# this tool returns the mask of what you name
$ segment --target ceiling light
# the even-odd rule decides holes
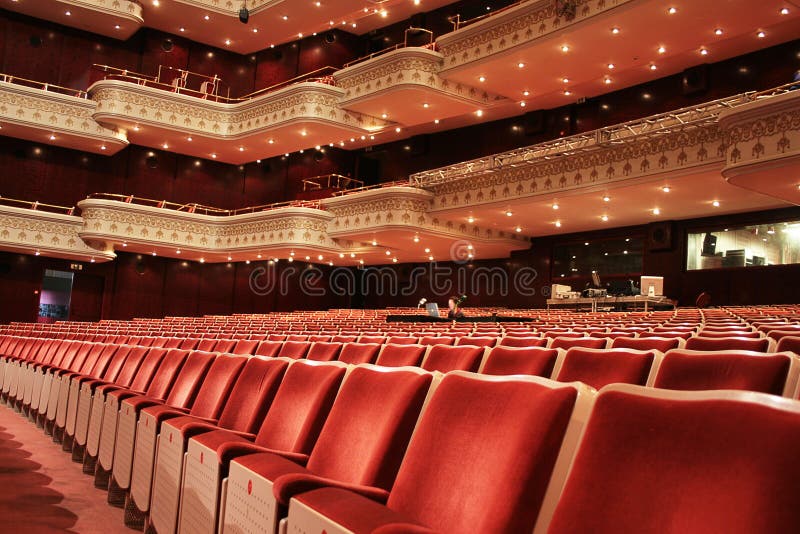
[[[216,153],[212,153],[211,155],[212,159],[216,159],[217,157]]]
[[[506,211],[506,216],[510,217],[513,216],[513,212],[511,210],[507,210],[509,211]]]
[[[387,119],[388,117],[389,116],[385,113],[384,112],[381,116],[382,119]]]
[[[699,52],[700,54],[704,56],[708,54],[708,50],[705,48],[701,48]]]
[[[127,247],[127,243],[125,242],[123,242],[122,245],[122,247]]]
[[[569,83],[569,79],[567,77],[563,77],[565,78],[562,78],[562,82],[566,84],[567,83]]]
[[[317,259],[320,261],[324,260],[323,259],[323,254],[322,256],[321,254],[317,256]]]
[[[53,134],[52,133],[49,137],[49,138],[51,141],[56,139],[55,135]]]
[[[181,33],[185,32],[185,28],[184,27],[180,27],[182,28],[179,28],[179,32],[181,32]]]
[[[473,250],[473,246],[472,244],[468,244],[467,247],[468,250]]]
[[[620,29],[616,27],[615,27],[611,29],[612,34],[616,34],[615,35],[620,33]]]
[[[385,255],[389,256],[390,254],[391,256],[391,252],[390,250],[386,250],[385,253]]]
[[[371,246],[377,246],[377,241],[374,239],[373,239],[371,244],[373,245]]]
[[[720,202],[718,200],[714,200],[712,203],[712,206],[717,207],[721,206],[720,205]]]
[[[274,144],[274,139],[269,139],[268,142],[270,144]]]
[[[606,84],[611,84],[612,82],[611,78],[607,77],[605,77],[604,82]]]
[[[423,103],[423,108],[429,108],[429,104],[427,103]]]
[[[660,215],[660,213],[661,213],[659,208],[655,208],[652,210],[652,214],[655,215]]]
[[[557,210],[558,210],[560,206],[559,205],[559,204],[554,202],[552,205],[552,209]]]
[[[259,29],[258,31],[258,28],[254,28],[252,29],[253,33],[258,33]]]
[[[114,26],[115,30],[119,30],[120,29],[120,25],[116,25]]]
[[[657,68],[658,67],[654,64],[651,64],[649,67],[649,68],[651,71],[655,71]]]
[[[200,258],[199,261],[201,263],[205,263],[205,259],[204,258]]]
[[[477,117],[482,117],[483,115],[483,110],[478,109],[475,113]]]
[[[516,232],[519,233],[522,231],[522,228],[518,226],[515,229]]]
[[[188,138],[187,136],[187,141],[191,142],[193,139],[190,135]]]
[[[468,223],[474,223],[474,217],[470,216],[467,219]]]
[[[666,52],[666,48],[663,46],[659,46],[658,50],[657,50],[659,54],[664,54]]]
[[[151,254],[153,255],[151,256],[157,256],[157,254],[154,250]]]
[[[206,21],[210,20],[210,16],[206,14],[207,15],[204,15],[203,19]]]
[[[714,30],[714,34],[718,36],[723,34],[723,30],[721,28],[717,28]]]
[[[667,12],[669,13],[667,14],[675,14],[677,11],[678,10],[674,7],[670,7]]]
[[[610,70],[615,68],[615,65],[613,63],[609,63],[607,66],[608,70],[609,68]]]
[[[424,251],[427,254],[431,253],[430,252],[430,248],[425,248]]]
[[[434,261],[434,257],[432,255],[428,257],[429,261]]]
[[[41,252],[40,254],[40,251],[36,250],[38,251],[35,251],[35,256],[40,256]]]
[[[181,250],[179,249],[177,249],[176,252],[176,254],[180,255],[181,254]]]
[[[292,263],[294,260],[295,259],[291,256],[287,258],[287,261],[290,263]]]
[[[400,133],[401,132],[401,128],[400,127],[396,127],[395,130],[396,133]]]
[[[571,91],[568,90],[564,90],[564,95],[567,96],[571,95]]]
[[[139,131],[140,129],[138,125],[137,125],[133,127],[134,131]]]
[[[240,152],[242,152],[246,149],[244,147],[240,146],[239,149]]]
[[[107,147],[105,146],[107,145],[101,145],[100,148],[102,151],[105,151]]]
[[[781,9],[779,13],[782,15],[788,15],[789,13],[789,9],[784,7],[784,8]]]
[[[560,221],[555,221],[555,226],[560,228],[562,224]]]
[[[232,261],[232,257],[230,255],[228,256],[227,257],[227,261]]]
[[[420,242],[419,241],[419,237],[415,235],[413,238],[413,241],[416,243]]]
[[[665,193],[669,193],[671,190],[672,189],[668,186],[664,186],[663,185],[662,190]]]
[[[566,53],[567,52],[570,50],[569,46],[565,44],[561,46],[561,51]]]
[[[603,222],[607,222],[609,218],[607,215],[603,215],[602,214],[601,219]]]
[[[71,16],[71,13],[68,9],[66,12],[65,10],[65,15],[67,16]],[[158,5],[156,4],[158,3],[154,4],[154,5]]]
[[[260,259],[262,258],[262,254],[258,253],[260,254],[257,254],[257,258]]]
[[[529,96],[530,94],[531,93],[527,90],[523,91],[523,96]]]
[[[525,67],[525,63],[521,62],[520,61],[517,65],[517,67],[521,69]]]
[[[519,103],[520,107],[526,107],[526,102],[524,101],[522,101]]]
[[[397,261],[399,260],[395,257],[396,258],[392,258],[392,262],[395,263],[399,262]]]
[[[609,196],[608,195],[604,195],[603,197],[603,201],[605,202],[609,202],[611,200]]]
[[[478,78],[479,82],[485,82],[486,79],[485,76],[481,76]]]
[[[165,150],[169,148],[168,143],[164,142],[162,146]]]
[[[355,258],[355,253],[350,253],[350,258]]]
[[[283,15],[282,18],[282,20],[286,21],[288,20],[288,16],[287,15]]]
[[[760,31],[757,33],[757,37],[760,38],[764,38],[766,35],[764,31]]]

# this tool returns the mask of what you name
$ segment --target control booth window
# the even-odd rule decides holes
[[[711,269],[792,264],[800,263],[800,221],[787,221],[783,222],[739,227],[721,228],[689,233],[687,243],[687,270]]]
[[[593,270],[602,277],[622,278],[641,275],[643,267],[643,254],[644,242],[641,236],[578,242],[556,245],[553,249],[553,258],[552,277],[554,281],[574,279],[590,280]]]

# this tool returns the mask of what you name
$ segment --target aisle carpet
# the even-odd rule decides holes
[[[97,534],[136,533],[123,525],[123,511],[106,504],[106,493],[94,487],[92,478],[82,473],[80,464],[71,461],[71,456],[61,450],[61,445],[57,444],[39,428],[19,413],[0,402],[0,532],[41,534],[58,533]]]

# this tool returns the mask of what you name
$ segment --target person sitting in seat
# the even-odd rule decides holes
[[[462,295],[461,297],[457,296],[453,296],[449,297],[448,302],[448,313],[447,317],[450,319],[458,319],[464,317],[464,313],[460,309],[460,305],[466,300],[466,296]]]

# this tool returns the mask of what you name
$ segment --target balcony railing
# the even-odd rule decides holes
[[[75,208],[43,203],[36,201],[30,201],[7,198],[0,196],[0,205],[45,212],[56,213],[67,215],[73,215]]]
[[[93,64],[92,68],[96,71],[102,73],[102,79],[125,81],[170,92],[186,95],[216,102],[232,104],[248,101],[279,89],[302,82],[314,82],[335,85],[332,74],[336,69],[330,66],[324,67],[265,88],[237,97],[230,97],[230,89],[220,78],[215,75],[210,76],[181,69],[160,65],[156,76],[149,75],[106,65]],[[223,85],[225,95],[221,95]]]
[[[50,83],[31,80],[8,74],[0,73],[0,81],[41,90],[48,92],[53,92],[81,98],[87,98],[87,93],[81,90],[65,87]]]
[[[658,114],[607,127],[505,152],[413,174],[409,178],[409,184],[418,187],[432,187],[440,184],[490,172],[506,167],[531,164],[544,160],[571,155],[600,147],[605,147],[624,143],[630,138],[640,139],[644,136],[655,136],[664,135],[691,128],[703,127],[716,122],[721,112],[759,99],[766,98],[787,92],[791,87],[799,85],[795,82],[758,92],[751,91],[672,111]]]
[[[302,180],[303,186],[303,191],[314,191],[328,189],[336,189],[338,193],[347,190],[351,190],[357,188],[363,187],[364,182],[360,180],[337,174],[330,174]]]
[[[120,194],[106,193],[95,193],[87,196],[87,199],[109,200],[132,204],[188,213],[216,216],[231,216],[249,213],[253,213],[289,207],[299,207],[320,209],[319,201],[306,201],[300,200],[280,202],[234,209],[225,209],[194,203],[177,203],[164,200],[159,200]]]
[[[415,47],[426,48],[435,51],[436,49],[436,44],[434,40],[434,34],[429,30],[422,28],[410,27],[404,31],[404,41],[395,45],[356,59],[344,64],[343,68],[346,68],[356,64],[361,63],[374,58],[396,50],[411,47]],[[428,42],[422,45],[415,44],[409,45],[409,34],[414,34],[425,33],[428,37]]]
[[[460,20],[462,15],[458,14],[448,17],[448,21],[453,25],[453,31],[486,19],[492,17],[509,10],[519,5],[531,1],[529,0],[520,0],[509,5],[494,11],[479,16],[464,20]]]

